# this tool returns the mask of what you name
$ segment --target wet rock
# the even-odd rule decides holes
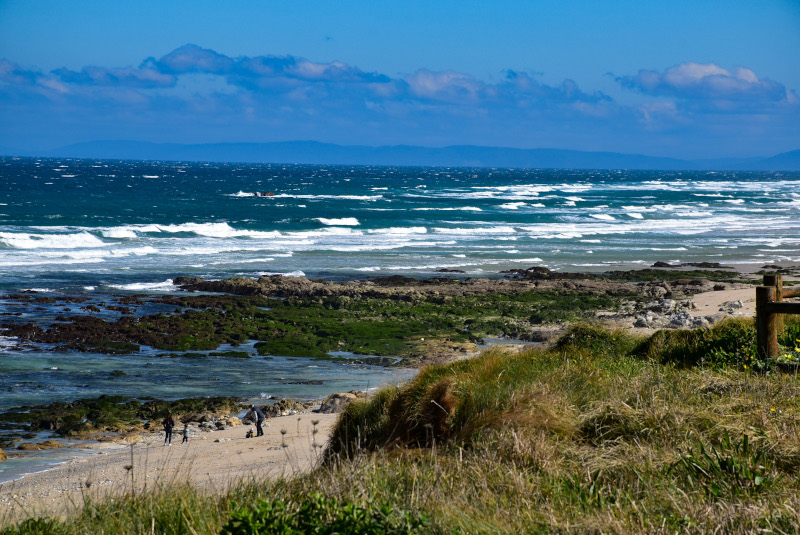
[[[63,444],[53,440],[50,440],[39,443],[25,443],[17,446],[17,450],[26,451],[35,451],[55,449],[64,447]]]
[[[227,426],[231,427],[235,427],[242,426],[243,424],[242,420],[237,417],[230,417],[225,422]]]
[[[351,393],[334,393],[327,397],[320,406],[319,412],[324,414],[339,413],[350,403],[358,398],[357,396]]]

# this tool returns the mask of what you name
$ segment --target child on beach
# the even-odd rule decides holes
[[[185,425],[182,432],[183,439],[182,440],[182,444],[188,442],[189,434],[188,424],[185,424]]]

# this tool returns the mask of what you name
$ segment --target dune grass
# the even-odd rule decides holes
[[[354,519],[376,523],[372,533],[633,533],[652,532],[791,533],[800,530],[800,418],[800,382],[795,374],[781,373],[765,364],[762,374],[754,370],[750,341],[752,321],[728,321],[711,329],[656,334],[646,339],[589,326],[576,326],[549,349],[510,353],[496,347],[473,359],[426,368],[411,383],[379,392],[366,401],[352,403],[340,418],[320,466],[309,474],[273,481],[249,481],[213,498],[188,487],[167,488],[148,497],[128,497],[86,506],[75,516],[62,520],[35,519],[0,533],[218,533],[250,525],[276,514],[290,527],[323,502],[319,533],[333,533],[326,527]],[[236,533],[271,533],[255,529]]]

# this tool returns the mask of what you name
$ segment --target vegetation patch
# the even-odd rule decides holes
[[[331,351],[346,351],[358,354],[420,359],[431,350],[431,341],[436,340],[440,348],[467,348],[489,336],[528,338],[535,326],[572,322],[591,317],[598,310],[615,310],[636,296],[628,292],[607,293],[564,291],[528,291],[517,293],[490,293],[455,295],[424,294],[387,297],[348,296],[269,298],[258,295],[205,295],[156,299],[160,303],[173,304],[179,312],[138,317],[124,316],[110,322],[94,316],[75,316],[46,329],[30,324],[5,324],[6,334],[28,341],[53,344],[62,351],[90,351],[117,354],[137,352],[140,346],[148,346],[186,356],[198,356],[185,352],[214,350],[225,343],[235,345],[257,339],[256,349],[260,355],[271,355],[325,358]],[[211,356],[246,358],[239,352],[211,353]]]

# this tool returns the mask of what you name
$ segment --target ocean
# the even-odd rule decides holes
[[[215,279],[240,276],[282,275],[341,280],[401,274],[418,277],[442,276],[499,277],[504,270],[542,266],[557,270],[598,272],[651,266],[654,262],[685,263],[706,261],[757,268],[764,265],[800,263],[800,173],[666,171],[479,169],[199,163],[16,158],[0,158],[0,296],[26,291],[25,295],[80,298],[82,303],[25,307],[17,317],[18,301],[0,297],[1,321],[32,321],[45,326],[61,313],[81,314],[81,307],[122,294],[177,292],[171,281],[178,275]],[[136,395],[142,392],[164,398],[210,395],[317,398],[334,391],[372,388],[411,377],[411,371],[346,362],[274,357],[177,359],[156,358],[156,352],[125,356],[49,352],[45,346],[22,349],[0,332],[0,408],[92,397],[102,394]],[[14,477],[35,465],[31,458],[0,463],[0,481]],[[122,378],[108,374],[114,370],[136,370]]]

